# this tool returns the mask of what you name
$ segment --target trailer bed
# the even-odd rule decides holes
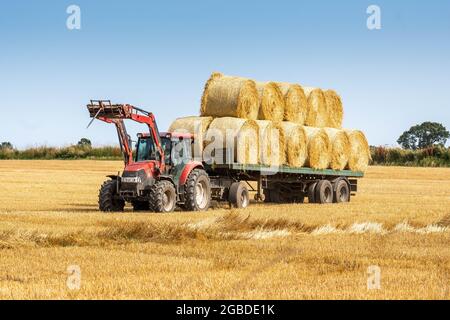
[[[232,164],[221,164],[219,165],[215,164],[209,166],[212,171],[227,169],[228,170],[247,172],[257,172],[263,175],[272,175],[277,173],[298,174],[308,175],[329,176],[338,176],[360,178],[364,176],[363,172],[347,170],[318,169],[314,169],[305,167],[290,167],[288,166],[272,167],[260,165],[254,165],[234,163]]]

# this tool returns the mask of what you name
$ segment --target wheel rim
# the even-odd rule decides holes
[[[166,190],[163,196],[163,206],[165,211],[170,211],[172,208],[172,202],[171,200],[172,196],[170,190]]]
[[[348,194],[347,196],[347,191],[344,187],[340,188],[339,197],[341,202],[346,202],[347,200]]]
[[[243,208],[247,207],[248,205],[249,200],[248,197],[247,193],[244,190],[241,194],[241,203]]]
[[[207,186],[205,181],[198,181],[195,187],[195,201],[198,208],[202,209],[206,206],[207,202]]]
[[[325,202],[329,202],[331,198],[332,194],[332,192],[330,188],[325,188],[324,193],[324,198]]]

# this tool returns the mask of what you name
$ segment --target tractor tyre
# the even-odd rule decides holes
[[[229,201],[232,206],[236,208],[246,208],[249,204],[249,193],[247,188],[245,184],[241,182],[235,182],[231,184],[229,191]]]
[[[149,211],[150,206],[148,201],[138,201],[136,200],[131,202],[133,207],[133,211]]]
[[[162,180],[157,182],[151,187],[149,195],[149,209],[154,212],[163,213],[173,212],[176,206],[176,192],[175,188],[171,182],[166,180]]]
[[[348,202],[350,201],[350,189],[347,182],[344,180],[338,180],[335,186],[335,190],[333,196],[333,202],[337,203]]]
[[[327,180],[320,180],[317,184],[316,188],[315,189],[315,198],[316,202],[321,204],[332,203],[333,201],[333,188],[331,182]]]
[[[103,183],[100,189],[99,194],[99,199],[98,203],[99,205],[99,209],[104,212],[119,212],[124,210],[125,202],[124,200],[117,197],[117,191],[116,180],[108,180]]]
[[[211,194],[210,182],[208,174],[202,169],[193,169],[189,175],[185,184],[184,193],[184,203],[183,208],[189,211],[206,211],[210,208]]]

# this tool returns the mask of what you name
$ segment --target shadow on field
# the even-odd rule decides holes
[[[194,223],[131,221],[102,221],[97,223],[102,229],[96,232],[83,230],[64,234],[58,233],[44,233],[33,230],[19,230],[13,229],[0,231],[0,249],[6,249],[21,246],[42,246],[46,247],[67,246],[103,246],[109,244],[125,244],[133,242],[154,242],[164,244],[175,243],[185,241],[221,241],[244,240],[258,240],[285,237],[295,234],[309,234],[319,236],[330,234],[372,234],[382,236],[394,233],[409,233],[424,234],[448,232],[450,228],[439,223],[423,226],[412,226],[405,221],[387,229],[383,224],[372,222],[365,222],[334,226],[330,225],[310,225],[282,218],[251,219],[249,215],[234,209],[221,216],[204,219]],[[443,219],[444,224],[448,221]],[[79,209],[83,212],[87,211]]]
[[[99,246],[107,244],[122,244],[132,242],[145,242],[172,243],[190,240],[211,241],[263,239],[288,236],[294,230],[306,232],[312,228],[303,224],[282,219],[251,220],[249,215],[242,215],[233,211],[222,216],[215,218],[209,218],[196,223],[179,223],[128,221],[110,221],[98,222],[103,230],[96,232],[88,232],[84,230],[64,234],[58,233],[44,233],[33,230],[0,230],[0,249],[13,248],[19,246],[33,245],[49,247],[56,246]]]

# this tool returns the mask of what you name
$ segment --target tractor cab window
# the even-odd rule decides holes
[[[171,153],[172,141],[168,138],[164,137],[162,138],[161,139],[162,147],[164,151],[165,161],[166,165],[170,165],[171,161]]]
[[[150,137],[143,137],[139,138],[138,143],[136,150],[136,162],[139,162],[152,160],[156,160],[156,154],[155,145],[153,139]]]
[[[177,138],[173,138],[172,151],[172,160],[175,165],[183,163],[186,163],[186,160],[190,160],[191,156],[191,140],[189,139]]]

